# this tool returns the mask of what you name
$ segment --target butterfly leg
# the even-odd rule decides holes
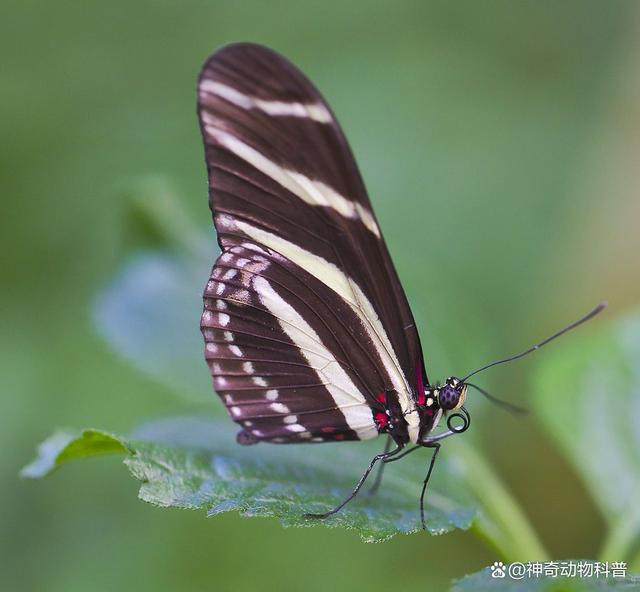
[[[433,448],[433,452],[428,469],[427,474],[424,480],[420,498],[420,513],[422,528],[427,531],[424,509],[424,500],[428,482],[431,476],[435,463],[436,458],[440,449],[441,444],[438,442],[428,442],[423,445],[424,447]]]
[[[403,458],[412,452],[423,447],[424,446],[417,445],[403,452],[399,455],[392,458],[383,459],[381,464],[378,469],[374,483],[367,493],[368,496],[373,496],[377,491],[381,483],[384,466],[389,462],[393,462],[402,458]],[[393,440],[390,435],[384,448],[383,454],[388,453]]]
[[[372,496],[376,494],[380,486],[382,480],[385,463],[384,464],[384,460],[378,467],[373,484],[370,488],[366,493],[367,496]],[[391,436],[388,436],[383,452],[383,454],[387,454],[390,450],[393,440]]]
[[[402,445],[398,445],[395,449],[388,452],[379,454],[373,457],[368,467],[358,482],[351,494],[341,503],[330,511],[323,513],[307,513],[302,516],[307,518],[324,519],[338,512],[357,495],[369,475],[378,461],[383,461],[383,462],[399,453],[403,447]]]
[[[374,495],[379,487],[382,476],[382,472],[385,465],[390,462],[394,462],[403,458],[416,450],[423,448],[425,446],[417,445],[413,447],[406,450],[397,456],[395,456],[392,458],[383,459],[382,464],[380,466],[376,475],[376,480],[373,485],[367,493],[368,497]],[[390,437],[385,446],[384,454],[390,449],[392,439]]]
[[[385,464],[391,462],[393,462],[401,459],[405,457],[409,454],[415,451],[424,447],[423,445],[416,445],[406,450],[397,456],[387,459],[383,460],[384,465]]]

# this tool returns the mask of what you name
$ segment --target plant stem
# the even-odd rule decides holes
[[[631,547],[640,535],[640,493],[636,493],[627,507],[625,511],[621,512],[620,517],[615,525],[610,529],[598,557],[602,561],[621,561],[627,558],[631,551]],[[635,571],[640,570],[640,554],[636,558],[631,561],[630,570]]]
[[[496,474],[478,453],[459,439],[455,444],[455,455],[462,460],[455,468],[465,473],[465,479],[481,503],[482,510],[473,528],[474,532],[493,546],[508,561],[544,561],[549,559],[549,555],[522,510]]]

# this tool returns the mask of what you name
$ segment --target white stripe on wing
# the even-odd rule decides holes
[[[319,336],[300,314],[276,292],[265,277],[256,276],[253,281],[253,285],[262,303],[277,320],[283,330],[297,347],[312,368],[322,368],[317,371],[319,377],[343,414],[347,424],[363,440],[378,437],[378,432],[372,417],[371,409],[362,394],[333,355],[323,344]],[[304,427],[297,422],[296,416],[288,416],[283,420],[287,423],[291,422],[287,429],[297,432],[305,431]]]
[[[419,427],[419,419],[412,396],[411,391],[389,338],[373,306],[362,290],[353,279],[344,274],[340,269],[330,262],[276,235],[239,220],[232,220],[229,216],[225,216],[224,223],[231,224],[254,240],[279,253],[324,283],[345,300],[358,316],[390,379],[396,392],[407,423],[411,441],[417,442]]]
[[[239,139],[232,134],[217,127],[217,120],[204,111],[201,116],[205,124],[205,131],[214,141],[227,149],[281,185],[309,205],[327,207],[331,208],[346,218],[355,219],[360,219],[367,229],[380,239],[380,232],[372,213],[359,203],[349,200],[321,181],[311,179],[300,173],[283,168],[270,160],[257,150]]]
[[[286,116],[311,119],[319,123],[331,123],[333,117],[323,103],[314,103],[286,102],[275,100],[267,100],[247,95],[225,84],[211,80],[203,79],[200,84],[200,91],[216,95],[237,106],[246,109],[257,109],[273,116]]]

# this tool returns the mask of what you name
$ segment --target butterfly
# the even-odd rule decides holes
[[[395,461],[421,447],[433,451],[420,498],[421,522],[425,527],[424,496],[442,440],[469,428],[470,416],[464,405],[469,385],[492,397],[467,379],[490,366],[523,356],[598,313],[604,305],[528,351],[487,365],[462,378],[450,377],[440,386],[429,382],[415,321],[346,138],[326,101],[308,79],[284,57],[261,45],[238,43],[221,48],[206,63],[198,81],[198,110],[209,180],[209,201],[221,251],[205,288],[201,329],[214,386],[232,419],[240,425],[237,442],[246,445],[264,442],[283,444],[368,440],[387,434],[385,450],[373,458],[351,494],[338,506],[322,514],[306,514],[311,518],[325,518],[337,512],[357,494],[376,464]],[[436,432],[441,420],[447,426]]]

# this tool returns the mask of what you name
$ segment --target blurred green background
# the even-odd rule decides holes
[[[381,545],[364,545],[354,533],[325,529],[285,530],[274,520],[250,520],[228,515],[208,520],[203,514],[155,509],[136,500],[137,486],[115,458],[76,464],[41,482],[20,481],[17,475],[38,442],[57,426],[93,426],[125,432],[144,420],[178,412],[221,413],[217,398],[197,408],[168,386],[141,373],[113,352],[96,334],[90,315],[92,300],[147,237],[132,221],[123,187],[133,175],[161,173],[171,179],[196,224],[209,228],[205,171],[195,112],[195,79],[207,55],[226,42],[244,40],[266,43],[295,61],[323,91],[346,129],[421,329],[430,377],[443,378],[527,346],[607,297],[610,318],[640,302],[639,252],[640,58],[640,11],[634,1],[422,2],[167,2],[52,3],[4,0],[0,22],[0,146],[2,289],[0,456],[0,583],[5,590],[177,590],[386,589],[392,581],[412,589],[444,589],[448,580],[479,569],[498,558],[470,534],[400,537]],[[534,419],[518,420],[476,401],[472,437],[512,489],[555,557],[593,557],[602,536],[602,521],[572,471]],[[526,405],[534,359],[485,374],[482,385]],[[578,333],[552,347],[570,349]]]

